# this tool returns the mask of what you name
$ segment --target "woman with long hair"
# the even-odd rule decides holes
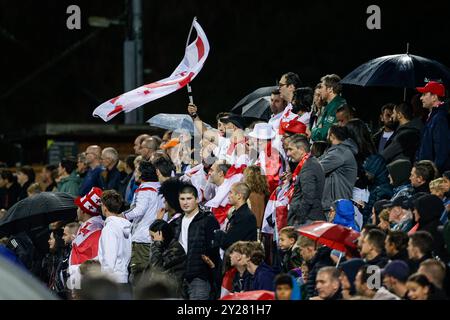
[[[257,222],[257,227],[259,230],[262,226],[262,222],[264,215],[265,208],[269,194],[268,182],[267,181],[266,176],[262,174],[261,167],[254,165],[247,167],[244,171],[244,175],[243,182],[249,186],[251,193],[249,199],[249,206],[252,212],[255,214]]]

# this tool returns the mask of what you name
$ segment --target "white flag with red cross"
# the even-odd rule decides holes
[[[105,102],[96,108],[93,112],[93,116],[102,118],[104,121],[108,121],[121,112],[129,112],[149,102],[156,100],[184,87],[195,78],[202,68],[209,53],[210,48],[208,40],[203,30],[195,19],[192,24],[197,33],[196,40],[186,47],[184,58],[175,70],[169,77],[156,82],[144,85]]]

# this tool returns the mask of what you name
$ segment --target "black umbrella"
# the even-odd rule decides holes
[[[20,201],[11,207],[1,221],[0,219],[0,234],[10,235],[11,234],[15,234],[21,231],[29,230],[41,226],[45,226],[53,222],[62,220],[66,221],[75,220],[76,217],[77,207],[74,203],[74,197],[68,193],[56,192],[43,192]]]
[[[361,65],[354,70],[342,79],[340,83],[362,86],[383,86],[409,88],[415,88],[423,85],[430,80],[439,80],[448,85],[450,84],[450,70],[445,66],[437,61],[414,55],[408,54],[399,54],[380,57],[369,61]]]
[[[258,89],[257,89],[240,100],[231,110],[233,112],[241,115],[243,107],[256,100],[262,97],[266,97],[271,95],[272,91],[278,89],[278,86],[269,86],[265,87],[262,87]]]
[[[268,97],[262,97],[257,99],[242,107],[242,116],[245,117],[250,117],[260,119],[266,121],[270,119],[271,110],[270,112],[270,96],[266,96]]]

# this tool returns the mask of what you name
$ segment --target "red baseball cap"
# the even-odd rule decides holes
[[[430,81],[423,87],[419,87],[415,88],[421,93],[430,93],[435,94],[440,97],[444,97],[445,95],[445,89],[444,85],[438,82],[434,81]]]

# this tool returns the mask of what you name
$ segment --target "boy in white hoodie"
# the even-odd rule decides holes
[[[112,276],[117,283],[128,283],[128,267],[131,257],[131,223],[120,214],[123,203],[122,195],[113,190],[108,190],[103,192],[101,199],[102,205],[102,214],[106,217],[105,224],[99,242],[98,256],[102,272],[106,273]]]

